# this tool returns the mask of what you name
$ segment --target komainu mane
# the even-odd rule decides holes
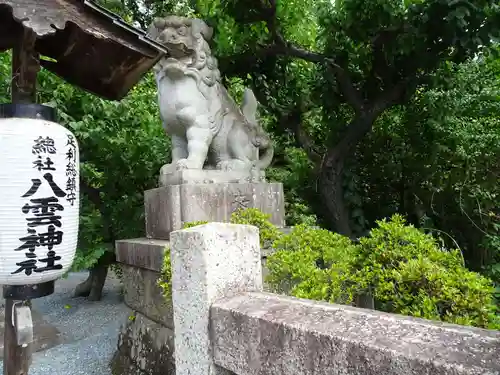
[[[172,137],[172,164],[165,167],[180,169],[207,169],[255,171],[265,169],[271,163],[273,156],[273,147],[270,139],[259,124],[256,117],[257,101],[251,89],[246,89],[241,109],[236,104],[220,81],[220,75],[216,58],[212,56],[208,42],[212,37],[212,29],[201,20],[174,16],[155,19],[149,30],[149,35],[167,47],[169,56],[161,60],[155,68],[160,112],[166,133]]]

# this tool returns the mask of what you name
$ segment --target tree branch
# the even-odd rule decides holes
[[[103,208],[103,204],[102,200],[100,196],[100,191],[97,189],[92,187],[82,178],[80,178],[80,186],[81,192],[82,192],[87,195],[88,199],[92,202],[101,214],[102,214]]]
[[[303,115],[309,111],[309,108],[304,108],[304,105],[296,104],[292,110],[288,111],[284,114],[285,110],[274,110],[275,113],[278,119],[278,124],[282,128],[293,132],[297,146],[301,148],[305,151],[312,162],[319,164],[322,157],[320,153],[316,151],[315,143],[303,128],[302,126],[303,122]],[[271,109],[269,105],[266,97],[260,90],[256,90],[254,86],[254,92],[259,102]]]
[[[305,50],[285,40],[279,28],[277,17],[277,7],[276,0],[268,0],[270,5],[266,22],[268,28],[274,40],[275,45],[281,49],[281,54],[287,56],[297,58],[314,63],[324,64],[334,72],[337,78],[341,90],[346,100],[354,109],[357,112],[363,110],[363,102],[360,94],[353,84],[348,73],[341,66],[336,63],[334,59],[321,54]]]
[[[376,100],[371,109],[377,117],[380,114],[385,110],[390,107],[397,104],[401,104],[407,101],[409,97],[413,95],[421,81],[420,77],[415,76],[409,77],[400,81],[389,89],[384,90],[380,96],[378,100]]]
[[[108,236],[110,241],[114,247],[115,236],[111,222],[106,215],[104,207],[104,203],[101,198],[99,190],[90,186],[83,178],[80,178],[80,188],[82,193],[86,194],[89,200],[94,204],[96,208],[100,213],[105,227],[104,229]]]
[[[292,131],[297,145],[305,151],[311,161],[316,164],[320,163],[323,157],[316,151],[314,142],[304,129],[302,125],[303,123],[303,116],[306,111],[297,106],[289,113],[281,118],[280,119],[280,125]]]
[[[353,149],[372,128],[374,122],[381,113],[392,106],[399,103],[403,102],[405,98],[416,89],[418,83],[417,79],[411,80],[407,79],[401,81],[390,89],[384,90],[379,99],[372,105],[356,115],[347,128],[340,141],[334,147],[330,148],[324,157],[322,163],[323,167],[330,168],[335,168],[336,165],[342,165],[342,160],[350,155]]]
[[[267,26],[271,35],[272,40],[271,44],[262,46],[256,51],[245,51],[244,53],[220,59],[220,65],[226,74],[231,73],[223,69],[224,65],[227,68],[232,65],[234,71],[239,70],[242,74],[244,69],[254,65],[260,60],[270,57],[278,56],[291,57],[300,59],[317,64],[322,64],[331,69],[337,78],[340,90],[346,100],[353,108],[357,112],[364,110],[364,103],[361,95],[352,82],[347,71],[336,63],[334,59],[325,55],[307,50],[293,44],[286,40],[279,29],[277,17],[276,0],[267,0],[269,5],[265,4],[266,0],[260,0],[259,4],[263,19]]]

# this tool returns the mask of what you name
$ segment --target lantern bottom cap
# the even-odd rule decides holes
[[[19,300],[20,301],[34,299],[44,297],[50,295],[54,293],[55,284],[55,280],[50,281],[38,284],[22,285],[3,285],[3,297],[7,299]]]

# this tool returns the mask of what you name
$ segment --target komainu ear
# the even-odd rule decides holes
[[[155,18],[149,27],[147,31],[147,36],[152,39],[156,41],[161,33],[164,29],[166,26],[166,22],[164,18]]]
[[[192,29],[192,33],[195,34],[200,33],[206,41],[212,40],[211,39],[213,35],[213,29],[206,24],[203,20],[199,19],[192,19],[191,25]]]
[[[166,19],[164,18],[156,17],[155,19],[154,17],[153,23],[154,27],[161,30],[165,28],[166,24]]]
[[[253,92],[250,88],[246,88],[244,92],[241,108],[243,114],[247,121],[251,124],[257,124],[257,115],[258,103],[256,98]]]

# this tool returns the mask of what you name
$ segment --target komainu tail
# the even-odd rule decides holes
[[[258,102],[252,90],[246,87],[243,97],[241,108],[243,115],[247,121],[255,130],[255,136],[252,141],[255,146],[259,148],[259,159],[257,162],[257,167],[262,170],[266,168],[271,164],[274,154],[274,149],[271,141],[268,135],[264,131],[257,121],[257,114]]]
[[[241,108],[243,114],[247,121],[252,125],[257,126],[257,111],[258,103],[254,94],[252,90],[247,87],[244,92]]]

